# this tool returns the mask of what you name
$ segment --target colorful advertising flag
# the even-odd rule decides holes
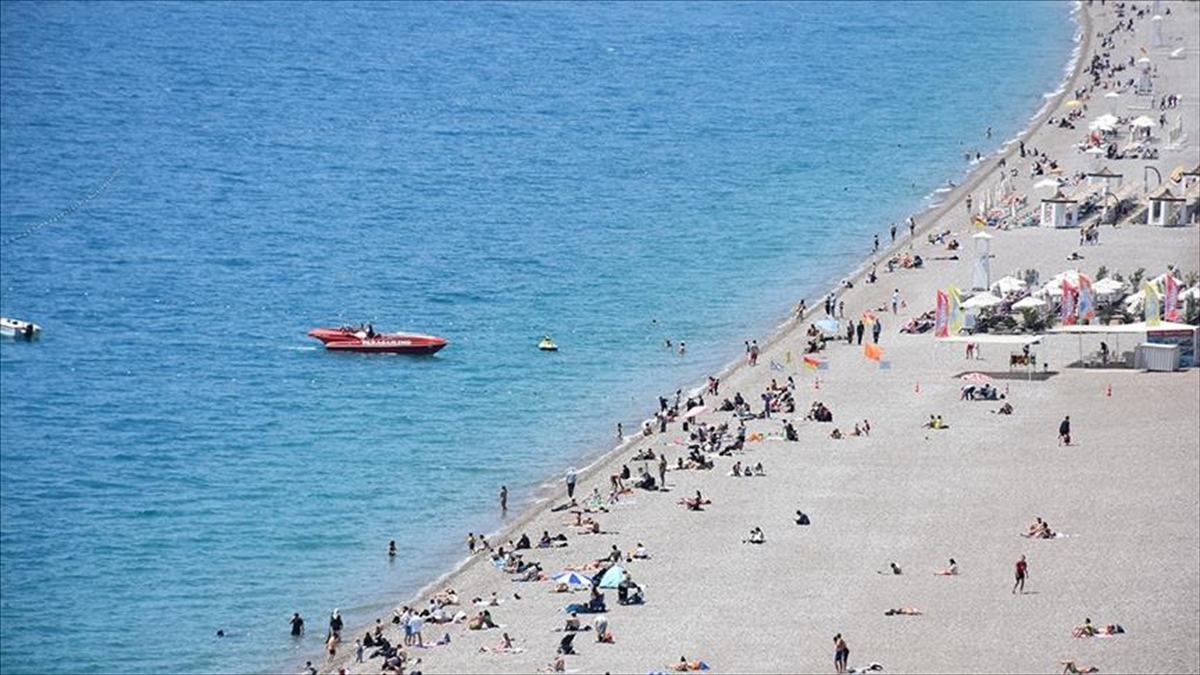
[[[1089,322],[1095,317],[1094,302],[1093,294],[1090,280],[1085,275],[1079,274],[1079,281],[1077,311],[1078,318],[1085,323]]]
[[[1165,290],[1163,302],[1164,317],[1167,321],[1172,322],[1178,321],[1178,305],[1179,293],[1178,284],[1174,278],[1169,272],[1165,278],[1164,282]]]
[[[1161,299],[1159,294],[1152,283],[1143,281],[1144,307],[1144,313],[1145,321],[1148,327],[1155,327],[1161,324],[1160,312],[1161,308]]]
[[[1062,284],[1061,318],[1064,324],[1068,326],[1075,324],[1075,313],[1077,293],[1077,289],[1073,286],[1064,278]]]
[[[956,335],[961,331],[964,321],[964,315],[961,309],[962,299],[960,293],[956,287],[950,286],[948,290],[949,306],[949,334]]]
[[[938,290],[936,294],[936,303],[934,333],[934,338],[941,338],[948,337],[949,303],[948,297],[943,291]]]

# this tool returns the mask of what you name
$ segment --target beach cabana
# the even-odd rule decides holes
[[[1180,226],[1186,224],[1186,200],[1182,197],[1175,196],[1165,184],[1148,197],[1146,224],[1150,225],[1167,226]]]
[[[1040,225],[1044,227],[1065,228],[1078,228],[1078,200],[1068,197],[1059,189],[1050,197],[1042,199],[1040,214]]]

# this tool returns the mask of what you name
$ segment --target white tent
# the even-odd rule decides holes
[[[1013,304],[1012,308],[1017,310],[1034,309],[1038,309],[1046,306],[1048,304],[1044,301],[1031,296],[1023,299]]]
[[[1130,122],[1132,126],[1140,128],[1151,128],[1157,126],[1157,123],[1152,119],[1147,116],[1141,115]]]
[[[1005,295],[1022,290],[1026,287],[1026,282],[1011,276],[1006,276],[999,279],[992,284],[992,290],[999,295]]]
[[[963,302],[961,306],[964,309],[980,309],[994,306],[1001,303],[1002,299],[990,293],[980,293]]]
[[[1127,288],[1126,284],[1110,277],[1107,277],[1092,284],[1093,292],[1099,297],[1109,297],[1121,294],[1125,292]]]

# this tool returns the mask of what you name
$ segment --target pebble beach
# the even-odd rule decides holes
[[[1008,191],[1025,197],[1035,215],[1044,192],[1030,169],[1034,150],[1054,160],[1064,177],[1094,169],[1093,159],[1079,148],[1088,121],[1108,110],[1103,95],[1132,78],[1131,69],[1094,82],[1086,67],[1098,53],[1115,63],[1152,57],[1154,96],[1125,96],[1118,117],[1136,116],[1135,99],[1148,105],[1171,93],[1182,102],[1167,117],[1180,120],[1188,142],[1160,149],[1156,159],[1105,162],[1140,184],[1146,164],[1165,175],[1200,163],[1200,9],[1196,3],[1162,2],[1165,45],[1153,47],[1151,3],[1094,3],[1079,6],[1081,37],[1075,70],[1024,136],[984,161],[938,208],[918,215],[913,237],[898,212],[895,242],[881,224],[881,248],[835,293],[849,319],[870,311],[882,324],[882,360],[867,359],[861,346],[831,339],[817,356],[819,369],[804,366],[808,328],[824,316],[821,299],[807,299],[808,313],[773,336],[755,336],[762,349],[754,366],[739,357],[691,425],[738,423],[715,404],[738,391],[757,413],[762,391],[789,378],[797,412],[744,421],[749,441],[733,456],[714,456],[712,470],[677,469],[690,441],[679,419],[644,436],[629,428],[624,443],[581,473],[575,497],[581,502],[596,490],[606,499],[590,514],[604,533],[581,534],[563,487],[526,511],[508,515],[505,529],[488,537],[494,551],[523,535],[566,534],[567,546],[519,552],[551,576],[622,551],[621,564],[646,595],[644,605],[618,605],[615,589],[606,591],[611,643],[597,643],[594,631],[580,633],[560,665],[568,672],[655,672],[700,660],[714,672],[833,672],[835,634],[847,641],[850,669],[878,664],[886,672],[1062,672],[1065,662],[1109,672],[1200,672],[1200,461],[1198,457],[1200,384],[1196,369],[1167,373],[1073,367],[1080,354],[1097,349],[1097,336],[1049,335],[1032,347],[1043,367],[1034,378],[1010,367],[1010,346],[983,344],[978,358],[964,359],[964,345],[898,331],[906,322],[934,308],[936,291],[972,285],[970,200],[978,200],[1012,169]],[[587,589],[559,593],[549,581],[516,582],[482,552],[401,605],[424,609],[436,594],[453,588],[461,603],[444,609],[476,616],[470,598],[499,599],[487,607],[498,628],[471,631],[466,622],[424,623],[421,646],[406,649],[406,673],[528,673],[553,669],[569,603],[587,603]],[[1200,233],[1196,226],[1165,228],[1128,221],[1100,227],[1098,244],[1081,246],[1078,228],[991,227],[991,279],[1037,269],[1043,281],[1064,270],[1164,273],[1173,265],[1182,275],[1200,269]],[[380,673],[382,657],[355,664],[353,643],[372,627],[347,626],[335,656],[313,655],[313,666],[322,672]],[[626,466],[658,475],[657,460],[632,460],[647,449],[668,459],[665,489],[626,491],[610,502],[611,478]],[[998,402],[960,400],[962,374],[989,373],[1014,412],[997,415]],[[1071,635],[1085,619],[1122,626],[1123,634],[1082,639]],[[1032,540],[1021,536],[1039,516],[1065,537]],[[1012,593],[1014,564],[1023,555],[1029,563],[1024,592]],[[886,270],[892,255],[922,256],[922,268]],[[957,257],[929,235],[947,230],[965,245]],[[833,411],[833,424],[803,420],[817,400]],[[731,477],[733,463],[763,466],[762,476]],[[1058,423],[1071,417],[1071,445],[1058,445]],[[403,640],[390,615],[381,615],[388,641]],[[693,511],[679,503],[699,491],[709,503]],[[783,419],[796,426],[796,442],[781,439]],[[762,528],[764,543],[744,543],[752,528]],[[866,419],[870,435],[850,436],[850,429]],[[945,430],[922,427],[934,415],[944,418]],[[893,608],[917,608],[917,616],[884,614]],[[1081,108],[1073,129],[1056,123]],[[797,509],[811,517],[807,527],[794,523]],[[937,575],[954,558],[958,575]],[[1138,338],[1131,335],[1119,348],[1131,351]],[[640,545],[649,557],[626,560]],[[865,282],[873,263],[878,280]]]

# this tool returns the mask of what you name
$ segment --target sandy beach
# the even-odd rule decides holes
[[[881,319],[885,368],[842,339],[827,343],[820,371],[803,367],[807,327],[824,316],[820,298],[808,298],[809,316],[776,336],[753,336],[764,346],[755,366],[741,363],[726,374],[697,421],[718,426],[733,419],[714,404],[740,391],[756,413],[769,383],[793,377],[796,412],[747,421],[744,453],[713,457],[713,470],[676,470],[689,438],[679,422],[625,444],[580,475],[576,498],[609,493],[610,477],[626,465],[658,475],[656,461],[631,461],[646,448],[668,457],[667,491],[634,490],[593,516],[606,534],[579,535],[570,512],[550,509],[565,502],[565,488],[537,507],[509,515],[510,527],[490,540],[495,548],[526,533],[536,543],[543,531],[567,534],[567,547],[522,551],[551,575],[643,544],[650,558],[620,562],[646,594],[645,605],[618,606],[616,589],[605,590],[613,644],[597,644],[594,631],[579,634],[565,672],[653,672],[680,661],[704,661],[714,672],[833,672],[833,635],[845,636],[851,668],[881,663],[886,672],[1062,672],[1064,660],[1110,672],[1200,672],[1200,418],[1200,370],[1165,373],[1069,367],[1081,352],[1098,348],[1098,336],[1051,335],[1033,347],[1047,374],[1033,380],[1009,371],[1010,346],[984,345],[981,359],[965,360],[963,345],[938,343],[931,334],[900,334],[903,323],[934,308],[937,289],[971,288],[971,226],[966,204],[997,184],[999,172],[1018,169],[1010,184],[1036,215],[1043,190],[1016,142],[987,160],[936,209],[917,216],[917,236],[910,238],[901,212],[894,246],[883,222],[877,275],[872,285],[860,275],[838,295],[848,319],[872,311]],[[1080,58],[1074,73],[1021,141],[1059,163],[1064,177],[1092,168],[1092,158],[1079,150],[1088,122],[1107,110],[1103,88],[1075,94],[1093,81],[1085,69],[1095,53],[1108,52],[1113,63],[1149,56],[1155,66],[1153,101],[1172,93],[1183,102],[1166,112],[1172,126],[1181,114],[1188,142],[1175,149],[1160,141],[1158,159],[1104,161],[1139,185],[1147,164],[1167,176],[1179,166],[1195,169],[1200,160],[1200,4],[1163,1],[1165,46],[1151,47],[1152,17],[1111,3],[1082,6]],[[395,603],[425,609],[434,592],[453,587],[462,605],[445,609],[475,615],[470,598],[497,596],[502,603],[488,608],[499,628],[469,631],[465,623],[424,624],[424,648],[410,648],[408,668],[428,673],[535,672],[554,661],[568,602],[587,602],[589,592],[551,593],[551,582],[517,583],[482,553],[420,597]],[[1149,280],[1176,265],[1182,276],[1200,269],[1200,231],[1194,226],[1170,228],[1125,223],[1101,227],[1099,244],[1080,246],[1079,230],[1035,227],[991,228],[991,278],[1037,269],[1043,282],[1069,268],[1093,275],[1102,267],[1128,275],[1143,267]],[[370,626],[347,626],[336,658],[313,657],[320,672],[379,673],[382,658],[354,664],[353,644]],[[959,400],[962,373],[991,373],[1014,409],[1011,416],[994,414],[1000,402]],[[1123,635],[1077,640],[1071,633],[1085,619],[1124,627]],[[1117,115],[1158,117],[1161,111],[1135,108],[1151,98],[1123,94]],[[1044,540],[1020,536],[1037,516],[1068,537]],[[886,269],[891,252],[919,254],[926,262],[922,269]],[[1026,593],[1012,594],[1014,563],[1023,555],[1029,560]],[[946,230],[963,243],[958,258],[926,235]],[[833,411],[833,425],[803,420],[815,400]],[[847,433],[863,419],[870,421],[870,436],[830,439],[834,426]],[[762,464],[766,475],[746,478],[729,475],[733,464]],[[1058,424],[1067,415],[1072,421],[1072,445],[1058,446]],[[1047,123],[1086,105],[1073,130]],[[711,504],[696,512],[677,503],[699,491]],[[784,418],[796,425],[798,443],[779,439]],[[921,616],[887,616],[886,609],[919,607]],[[765,544],[742,543],[753,527],[763,528]],[[931,415],[943,416],[947,430],[922,428]],[[934,575],[952,557],[959,575]],[[905,305],[894,315],[889,304],[897,290]],[[808,527],[793,523],[798,508],[811,517]],[[402,634],[382,615],[390,642]],[[516,649],[495,650],[504,632]],[[1102,38],[1130,19],[1134,29]],[[1141,339],[1121,338],[1122,352]],[[450,645],[430,646],[447,633]]]

